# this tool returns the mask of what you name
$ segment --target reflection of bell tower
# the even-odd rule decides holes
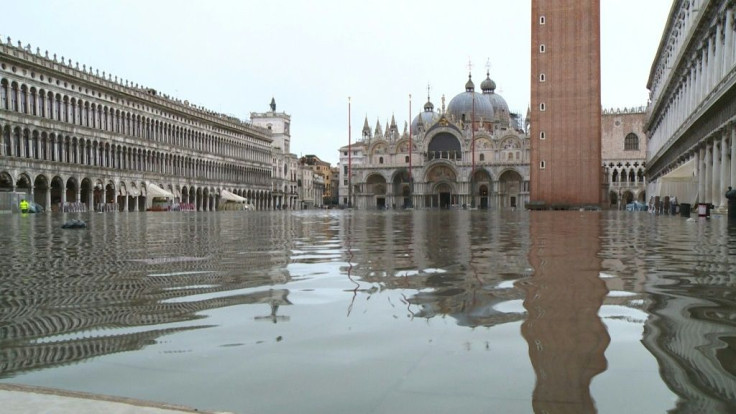
[[[596,213],[564,212],[532,212],[530,216],[530,234],[531,242],[529,262],[535,270],[532,277],[517,286],[527,292],[524,304],[529,317],[522,325],[521,331],[529,346],[529,356],[537,378],[533,396],[534,413],[595,413],[595,404],[591,397],[589,388],[592,378],[607,368],[604,352],[610,342],[610,337],[598,314],[600,308],[608,292],[604,283],[599,277],[602,262],[598,256],[600,248],[600,216]]]

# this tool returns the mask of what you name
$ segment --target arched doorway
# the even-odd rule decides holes
[[[458,196],[455,190],[455,185],[457,181],[457,176],[453,168],[449,165],[442,163],[434,166],[429,169],[426,175],[427,187],[431,189],[431,193],[425,196],[425,207],[434,208],[449,208],[454,205],[458,205]]]
[[[492,186],[492,180],[490,174],[485,170],[480,169],[473,174],[472,182],[471,207],[475,207],[477,206],[481,209],[489,209],[489,203]],[[479,203],[475,203],[476,199]]]
[[[48,193],[49,195],[49,183],[47,178],[43,175],[38,175],[34,182],[34,202],[42,206],[43,206],[44,210],[48,210],[50,202],[46,202],[49,200]]]
[[[628,191],[627,191],[623,193],[622,197],[624,205],[624,207],[634,201],[634,196],[632,192]]]
[[[31,194],[32,190],[31,189],[31,181],[29,177],[24,173],[25,174],[21,174],[16,184],[16,192],[23,192],[27,194]]]
[[[411,185],[408,170],[402,169],[395,173],[392,182],[393,187],[392,192],[396,205],[406,208],[412,207],[411,192]]]
[[[501,207],[511,208],[520,207],[521,201],[520,194],[522,187],[523,180],[521,176],[517,171],[509,170],[499,176],[499,202]]]
[[[55,176],[51,181],[51,190],[50,188],[51,196],[51,211],[61,211],[62,205],[62,196],[64,187],[63,180],[59,176]]]
[[[618,195],[615,191],[611,191],[609,192],[610,206],[613,208],[617,208],[618,202]]]
[[[365,192],[374,199],[375,207],[380,210],[386,209],[386,191],[387,187],[385,178],[379,174],[372,174],[367,178],[366,183],[366,187]],[[366,207],[370,208],[371,206],[369,203]]]
[[[73,203],[77,204],[78,202],[79,188],[79,184],[76,178],[71,177],[66,181],[65,190],[65,195],[67,203]],[[80,206],[75,206],[74,211],[84,211]],[[89,206],[86,207],[89,208]]]
[[[108,182],[105,188],[104,200],[105,206],[105,211],[116,211],[116,200],[115,187],[112,182]]]

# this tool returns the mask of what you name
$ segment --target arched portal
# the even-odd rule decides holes
[[[65,198],[67,203],[75,203],[74,211],[83,211],[82,205],[77,205],[79,202],[79,184],[76,178],[71,177],[66,181],[65,188]],[[91,184],[88,179],[88,186],[92,185]],[[87,191],[90,191],[89,187]],[[86,207],[89,208],[89,206]]]
[[[489,202],[492,189],[492,179],[489,173],[485,170],[480,169],[473,174],[471,192],[472,190],[472,197],[471,206],[477,206],[482,209],[489,209]]]
[[[104,194],[105,211],[116,211],[116,200],[115,187],[112,182],[108,182],[105,187]]]
[[[366,183],[366,187],[365,192],[370,195],[368,196],[373,198],[374,206],[378,209],[386,209],[386,202],[387,184],[385,179],[382,175],[378,174],[372,174],[367,178]],[[370,208],[370,204],[366,206]]]
[[[31,193],[31,181],[29,177],[29,176],[24,173],[25,174],[21,174],[17,181],[16,186],[16,191],[19,192],[23,192],[29,194]]]
[[[63,180],[59,176],[55,176],[51,181],[51,190],[50,188],[51,196],[51,211],[61,211],[62,205],[62,197],[64,186]]]
[[[612,208],[616,208],[618,204],[618,196],[617,192],[613,191],[610,191],[609,193],[610,205]]]
[[[13,190],[13,180],[9,173],[5,171],[1,172],[0,173],[0,191],[8,191],[8,192]]]
[[[395,204],[404,208],[412,207],[411,195],[412,191],[408,169],[400,169],[395,174],[392,180],[392,192]]]
[[[500,207],[513,208],[520,207],[520,202],[521,200],[520,195],[522,188],[523,180],[521,176],[517,171],[509,170],[500,175],[499,180],[499,199]]]
[[[440,163],[430,168],[427,172],[425,180],[431,193],[425,196],[425,207],[436,208],[449,208],[453,205],[458,205],[458,196],[455,187],[457,183],[457,175],[454,169],[449,165],[445,163]]]
[[[49,189],[49,183],[47,177],[43,175],[39,175],[35,178],[34,185],[34,202],[42,206],[46,210],[48,210],[50,206]]]

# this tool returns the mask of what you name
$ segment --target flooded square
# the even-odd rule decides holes
[[[283,212],[162,213],[1,215],[0,326],[0,381],[143,399],[238,413],[327,412],[382,413],[400,412],[527,413],[696,412],[723,413],[736,411],[736,230],[721,216],[706,220],[633,212],[415,210],[395,211],[314,210]],[[61,230],[61,225],[71,217],[87,221],[87,229]]]

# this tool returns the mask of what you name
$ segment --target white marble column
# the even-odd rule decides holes
[[[716,131],[713,143],[712,164],[713,162],[712,179],[712,195],[711,202],[717,209],[720,205],[721,173],[720,148],[719,143],[722,144],[721,139]]]
[[[733,9],[726,9],[726,17],[724,31],[725,35],[724,54],[724,70],[726,74],[730,71],[733,65],[734,51],[734,32],[732,27],[733,21]]]
[[[703,202],[704,198],[704,151],[702,145],[695,154],[696,162],[696,174],[698,181],[698,191],[697,202],[699,203]]]
[[[712,144],[706,144],[705,157],[705,192],[704,203],[712,203],[712,179],[713,175],[712,152]]]
[[[727,207],[728,201],[725,196],[725,194],[728,188],[730,180],[728,173],[728,169],[730,165],[728,159],[729,152],[728,137],[730,128],[726,127],[722,133],[721,144],[720,168],[719,190],[717,199],[720,207],[724,209]]]

